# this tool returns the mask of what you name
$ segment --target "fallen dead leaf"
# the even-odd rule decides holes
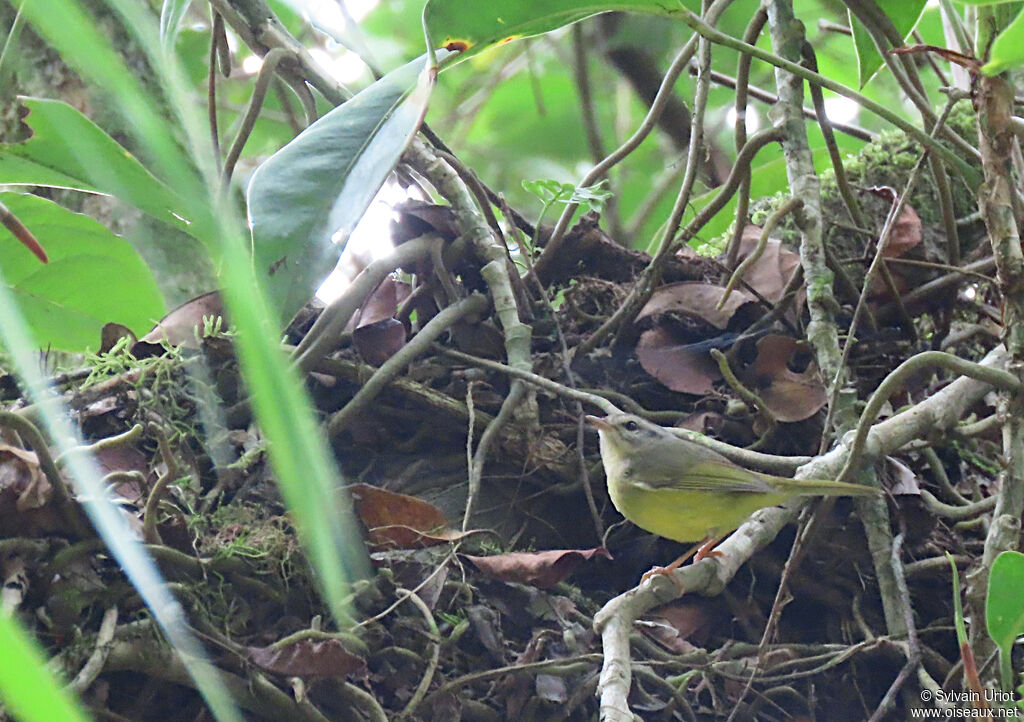
[[[33,536],[50,533],[62,527],[64,523],[52,500],[52,486],[39,466],[38,459],[35,453],[0,441],[0,527],[7,536]]]
[[[370,543],[376,549],[417,548],[456,541],[473,532],[459,532],[449,527],[446,517],[438,507],[415,497],[389,491],[365,484],[358,484],[350,487],[349,492],[354,504],[356,513],[366,527]]]
[[[802,372],[793,371],[789,366],[794,355],[803,348],[797,340],[779,335],[768,335],[757,342],[758,357],[742,372],[742,380],[760,396],[777,421],[786,423],[801,421],[810,417],[823,407],[827,399],[824,386],[820,380],[816,363],[812,360]]]
[[[454,240],[459,234],[454,213],[450,206],[433,204],[417,200],[410,200],[396,205],[393,209],[395,219],[391,226],[391,238],[396,245],[431,232],[436,232],[448,241]]]
[[[481,571],[500,580],[527,584],[544,589],[551,587],[567,578],[582,562],[598,557],[609,559],[613,558],[605,547],[584,550],[550,550],[538,552],[517,552],[484,557],[468,555],[463,556]]]
[[[332,678],[360,677],[365,676],[367,668],[365,659],[344,649],[340,641],[333,639],[311,639],[307,638],[279,646],[274,645],[267,647],[245,647],[246,655],[251,662],[265,670],[282,676],[323,679]]]
[[[393,318],[399,306],[411,293],[411,286],[407,283],[387,277],[365,299],[350,323],[350,328],[358,328],[375,324],[382,321]]]
[[[671,331],[661,326],[657,326],[644,332],[637,343],[636,352],[638,360],[645,371],[673,391],[698,395],[703,395],[712,391],[714,382],[722,379],[717,364],[710,356],[708,344],[679,344]]]
[[[921,222],[919,217],[915,210],[908,205],[904,207],[892,230],[888,244],[883,255],[888,258],[897,258],[903,256],[910,250],[920,244],[922,239]]]
[[[212,291],[193,298],[171,311],[150,331],[133,346],[133,353],[138,357],[143,349],[149,350],[155,348],[155,353],[163,353],[161,342],[174,346],[197,347],[196,328],[202,332],[205,317],[226,317],[226,312],[219,292]]]
[[[712,618],[711,610],[700,600],[682,600],[659,607],[644,620],[643,631],[668,650],[681,654],[692,652],[702,640],[694,638],[707,636],[707,628]]]
[[[371,365],[378,366],[382,364],[400,350],[405,344],[407,337],[406,329],[402,323],[394,318],[389,318],[367,325],[362,325],[353,331],[352,336],[353,344],[362,358]]]
[[[769,238],[760,258],[744,273],[744,280],[767,300],[775,304],[782,298],[785,287],[794,271],[800,265],[799,254],[787,248],[778,239]],[[738,262],[748,257],[754,249],[760,236],[761,227],[748,225],[743,232],[738,258]]]
[[[638,316],[637,320],[670,312],[703,320],[721,330],[726,329],[730,320],[741,306],[757,300],[750,294],[741,290],[734,291],[721,309],[716,308],[726,290],[721,286],[709,283],[685,281],[664,286],[655,291]]]

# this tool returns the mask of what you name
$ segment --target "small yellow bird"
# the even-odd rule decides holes
[[[678,542],[701,542],[667,567],[656,567],[643,576],[671,573],[696,552],[695,562],[713,553],[713,547],[758,509],[780,504],[797,496],[849,496],[878,494],[878,490],[867,486],[820,480],[798,480],[770,475],[745,469],[705,446],[679,438],[666,429],[636,416],[620,413],[601,418],[593,416],[585,417],[599,432],[601,453],[610,498],[616,508],[625,518],[647,531]]]

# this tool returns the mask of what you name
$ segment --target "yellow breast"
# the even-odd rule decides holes
[[[773,494],[742,492],[719,492],[704,490],[682,490],[665,487],[654,488],[632,481],[627,474],[621,474],[614,480],[609,476],[608,491],[613,504],[623,516],[644,530],[678,542],[695,542],[727,533],[735,529],[756,510],[781,503],[787,497],[783,494]]]

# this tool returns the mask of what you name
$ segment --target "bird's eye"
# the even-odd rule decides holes
[[[624,426],[625,429],[630,432],[635,432],[639,429],[639,425],[636,421],[630,420],[625,423]]]

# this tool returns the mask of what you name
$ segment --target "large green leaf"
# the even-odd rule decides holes
[[[391,171],[421,122],[435,77],[421,58],[393,71],[317,121],[255,170],[248,186],[247,199],[257,273],[277,307],[284,323],[306,302],[335,265],[343,247],[343,243],[360,218]]]
[[[463,60],[493,45],[505,43],[521,38],[542,34],[600,13],[612,11],[627,11],[670,15],[682,11],[682,3],[659,0],[619,0],[615,2],[588,0],[494,0],[484,3],[473,0],[429,0],[424,8],[424,24],[429,39],[435,46],[462,51],[454,60]]]
[[[1005,688],[1009,689],[1012,683],[1011,653],[1013,644],[1017,637],[1024,634],[1024,575],[1024,554],[1014,551],[1007,551],[1002,553],[995,559],[990,572],[985,614],[988,633],[1000,650],[1000,663],[1002,681]]]
[[[852,13],[848,11],[858,64],[860,88],[863,88],[883,64],[883,60],[866,28]],[[891,21],[902,39],[907,37],[913,29],[926,5],[926,0],[874,0],[879,7]]]
[[[0,229],[0,255],[4,279],[14,293],[39,346],[75,351],[99,347],[101,327],[108,322],[119,322],[139,333],[144,332],[165,313],[166,308],[153,275],[129,243],[87,216],[71,212],[50,201],[35,196],[3,193],[0,199],[35,235],[50,256],[50,263],[43,264],[8,231]]]
[[[69,692],[61,686],[47,667],[44,654],[37,644],[20,626],[16,618],[0,613],[0,646],[4,651],[0,656],[0,701],[6,706],[6,711],[24,722],[48,722],[52,720],[62,720],[68,722],[85,722],[90,718]]]
[[[32,131],[32,136],[25,143],[0,145],[0,184],[56,187],[112,195],[162,221],[180,228],[185,228],[186,205],[174,191],[151,174],[139,161],[95,124],[73,107],[61,101],[33,98],[21,98],[29,113],[26,120]]]
[[[998,35],[993,43],[989,60],[981,70],[987,75],[995,75],[1011,68],[1018,67],[1024,62],[1024,10],[1021,10],[1012,22]]]

